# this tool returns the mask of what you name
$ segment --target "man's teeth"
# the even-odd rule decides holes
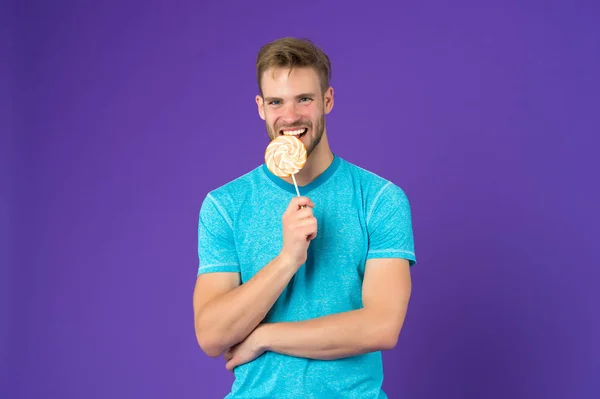
[[[305,132],[307,130],[304,128],[300,129],[291,131],[283,131],[283,134],[286,135],[292,135],[294,136],[299,135]]]

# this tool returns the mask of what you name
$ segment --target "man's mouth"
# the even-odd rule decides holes
[[[290,129],[284,129],[279,131],[279,135],[292,136],[293,136],[299,139],[305,135],[308,129],[309,128],[299,128],[294,130]]]

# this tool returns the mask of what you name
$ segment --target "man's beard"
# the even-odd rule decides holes
[[[318,121],[315,130],[311,122],[307,123],[298,122],[290,126],[286,126],[286,128],[294,127],[299,126],[305,126],[309,128],[313,133],[314,131],[314,136],[307,147],[307,156],[309,156],[321,141],[324,132],[325,124],[325,116],[326,115],[322,114]],[[266,127],[269,138],[272,140],[279,136],[279,131],[282,129],[278,129],[275,132],[272,127],[267,124],[266,123]]]

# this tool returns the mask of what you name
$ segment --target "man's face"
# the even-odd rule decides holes
[[[270,141],[281,135],[292,135],[297,137],[306,145],[308,156],[320,142],[325,129],[325,115],[331,111],[333,104],[333,88],[328,88],[324,95],[321,91],[319,76],[313,68],[295,68],[290,71],[288,68],[278,68],[265,71],[262,80],[262,87],[263,97],[257,95],[256,99],[260,116],[265,122]]]

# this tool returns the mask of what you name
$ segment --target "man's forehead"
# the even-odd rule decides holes
[[[319,87],[319,77],[313,68],[301,67],[297,67],[293,68],[272,68],[268,69],[263,73],[262,80],[263,90],[276,91],[285,90],[283,91],[298,90],[302,91],[313,90]]]

